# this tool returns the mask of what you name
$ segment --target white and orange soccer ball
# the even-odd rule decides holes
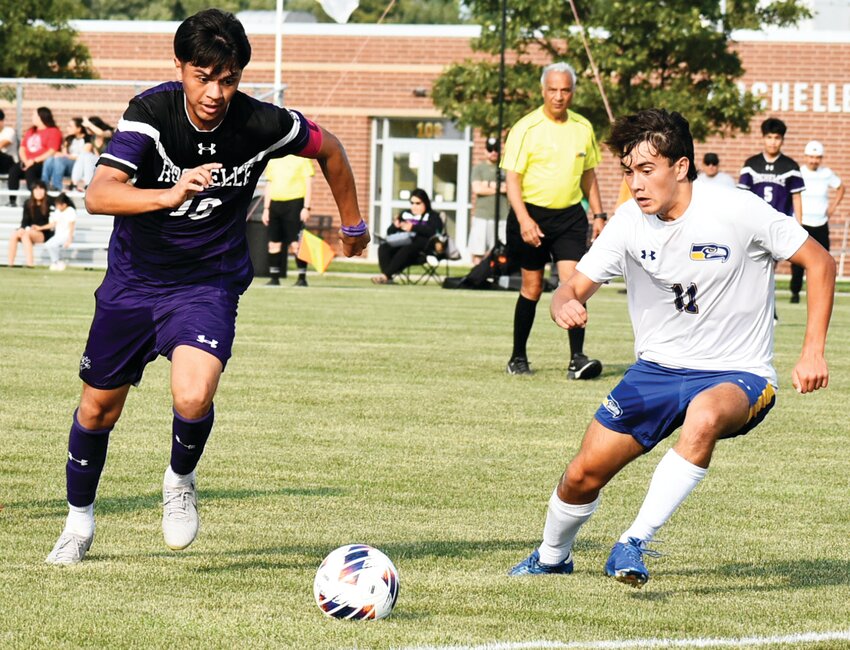
[[[327,616],[342,619],[383,619],[393,611],[399,592],[399,574],[391,560],[379,550],[364,544],[352,544],[337,548],[325,558],[318,569],[314,582],[314,595],[318,606]]]

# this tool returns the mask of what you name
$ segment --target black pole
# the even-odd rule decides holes
[[[494,236],[497,246],[502,243],[499,237],[499,231],[501,196],[502,171],[499,166],[502,156],[502,143],[504,104],[505,82],[505,61],[506,39],[507,5],[507,0],[502,0],[501,5],[501,38],[498,101],[498,124],[496,137],[497,141],[497,149],[499,160],[497,164],[496,177],[496,197],[494,225]]]

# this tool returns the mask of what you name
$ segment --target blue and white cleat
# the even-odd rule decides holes
[[[513,567],[508,572],[509,576],[535,575],[550,574],[572,574],[574,565],[571,553],[564,561],[553,565],[540,563],[539,552],[536,548],[528,557]]]
[[[649,574],[641,556],[658,557],[662,555],[657,551],[651,550],[646,547],[647,541],[632,537],[625,543],[617,542],[613,547],[605,566],[605,574],[616,579],[616,580],[640,589],[649,579]]]

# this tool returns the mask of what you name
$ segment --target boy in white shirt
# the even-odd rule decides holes
[[[825,149],[821,142],[814,140],[807,144],[804,151],[805,163],[800,170],[807,189],[802,195],[802,225],[809,234],[828,251],[830,247],[828,219],[834,214],[845,193],[845,187],[839,177],[829,168],[821,165]],[[790,284],[791,294],[790,303],[799,303],[800,299],[799,294],[803,284],[804,268],[793,264]],[[830,187],[834,190],[832,201],[830,201]]]
[[[54,203],[55,208],[50,217],[50,223],[53,227],[54,234],[44,245],[50,257],[51,263],[48,270],[55,271],[63,271],[66,267],[66,263],[60,259],[60,253],[62,248],[68,249],[72,245],[76,222],[76,215],[74,203],[65,193],[60,193]]]

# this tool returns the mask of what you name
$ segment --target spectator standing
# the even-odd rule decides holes
[[[48,186],[48,190],[64,191],[64,178],[72,175],[72,171],[76,162],[83,153],[92,151],[91,137],[83,125],[83,118],[74,116],[69,122],[61,151],[46,160],[43,167],[42,178]]]
[[[822,166],[824,147],[821,142],[813,140],[808,143],[804,149],[805,161],[801,171],[806,190],[802,195],[802,225],[809,235],[829,251],[830,249],[829,226],[828,221],[833,216],[845,193],[845,187],[840,179],[830,168]],[[792,264],[790,287],[791,294],[790,303],[799,303],[805,269],[801,266]],[[830,189],[835,191],[830,201]]]
[[[441,217],[433,212],[429,195],[423,188],[417,188],[412,191],[409,201],[411,209],[395,217],[387,232],[387,237],[378,250],[379,265],[382,273],[372,278],[374,284],[393,284],[394,276],[415,263],[421,253],[427,246],[432,237],[441,232],[444,226]]]
[[[696,180],[702,183],[733,188],[736,186],[735,180],[727,173],[720,171],[720,164],[719,157],[716,153],[711,152],[704,154],[703,161],[703,168],[698,175]]]
[[[8,186],[9,190],[18,190],[20,185],[20,175],[16,169],[18,166],[18,141],[15,129],[5,124],[5,113],[0,108],[0,174],[6,174],[8,177]],[[17,201],[15,196],[10,196],[9,203],[11,206],[15,206]]]
[[[186,549],[195,539],[199,529],[195,470],[212,431],[215,415],[213,400],[233,347],[239,298],[254,277],[246,237],[247,211],[263,168],[269,159],[294,154],[318,159],[340,212],[342,249],[346,257],[362,253],[369,241],[368,227],[360,216],[354,178],[345,150],[335,136],[296,111],[262,102],[238,90],[243,72],[251,57],[251,47],[241,23],[233,14],[209,8],[182,21],[174,36],[174,62],[177,79],[146,90],[132,99],[85,195],[88,212],[115,215],[106,274],[96,293],[96,306],[89,336],[79,367],[83,387],[78,409],[72,415],[65,466],[68,513],[62,533],[45,561],[55,565],[79,564],[91,547],[95,532],[94,502],[107,454],[109,435],[122,413],[131,386],[140,382],[147,364],[162,355],[171,360],[171,456],[163,476],[162,532],[166,545],[173,550]]]
[[[761,127],[763,139],[763,151],[746,160],[739,176],[738,187],[755,193],[777,210],[796,219],[798,223],[802,223],[802,202],[800,194],[805,188],[800,168],[794,160],[781,152],[787,128],[783,121],[776,118],[768,118],[762,122]]]
[[[471,174],[471,188],[474,199],[473,215],[471,219],[468,246],[473,265],[478,264],[481,260],[495,245],[497,237],[495,231],[495,216],[498,194],[500,222],[498,239],[504,242],[505,236],[505,225],[508,212],[508,203],[506,198],[507,188],[504,178],[504,173],[499,167],[499,144],[497,138],[491,137],[486,140],[486,159],[473,167]]]
[[[501,167],[506,170],[507,193],[511,208],[507,222],[507,243],[510,255],[515,256],[521,268],[522,284],[514,312],[513,349],[506,371],[515,375],[531,374],[526,348],[543,288],[545,266],[550,262],[556,265],[560,281],[565,282],[572,274],[578,261],[587,250],[588,218],[581,201],[586,196],[593,214],[593,237],[600,233],[608,216],[603,212],[595,170],[600,161],[601,155],[592,126],[587,119],[569,110],[576,82],[575,70],[566,63],[555,63],[544,67],[541,78],[542,106],[519,120],[509,131]],[[602,372],[602,362],[587,357],[583,351],[585,329],[577,328],[569,331],[570,359],[567,376],[571,379],[592,379]]]
[[[73,201],[63,192],[58,195],[54,202],[55,208],[50,217],[50,222],[53,233],[52,237],[45,243],[45,247],[50,257],[51,262],[49,270],[54,271],[65,271],[66,263],[61,260],[61,250],[70,248],[73,239],[77,217]]]
[[[56,126],[51,110],[46,107],[38,107],[32,117],[33,125],[23,134],[19,148],[20,167],[26,179],[28,188],[32,189],[36,181],[42,179],[44,163],[60,151],[62,144],[63,137],[61,132]]]
[[[34,181],[30,196],[24,203],[21,225],[10,237],[8,249],[8,265],[12,268],[16,256],[18,243],[22,246],[25,258],[25,266],[29,268],[34,267],[33,245],[48,241],[54,235],[50,221],[50,213],[52,209],[52,200],[47,194],[47,188],[43,181],[39,179]]]
[[[294,286],[307,287],[306,275],[307,263],[297,258],[300,235],[311,212],[312,186],[312,178],[315,173],[312,161],[298,156],[287,156],[283,158],[271,160],[266,168],[267,183],[265,188],[262,221],[268,228],[268,248],[270,267],[270,279],[267,285],[276,286],[280,284],[280,277],[287,278],[288,252],[295,256],[299,276]]]

